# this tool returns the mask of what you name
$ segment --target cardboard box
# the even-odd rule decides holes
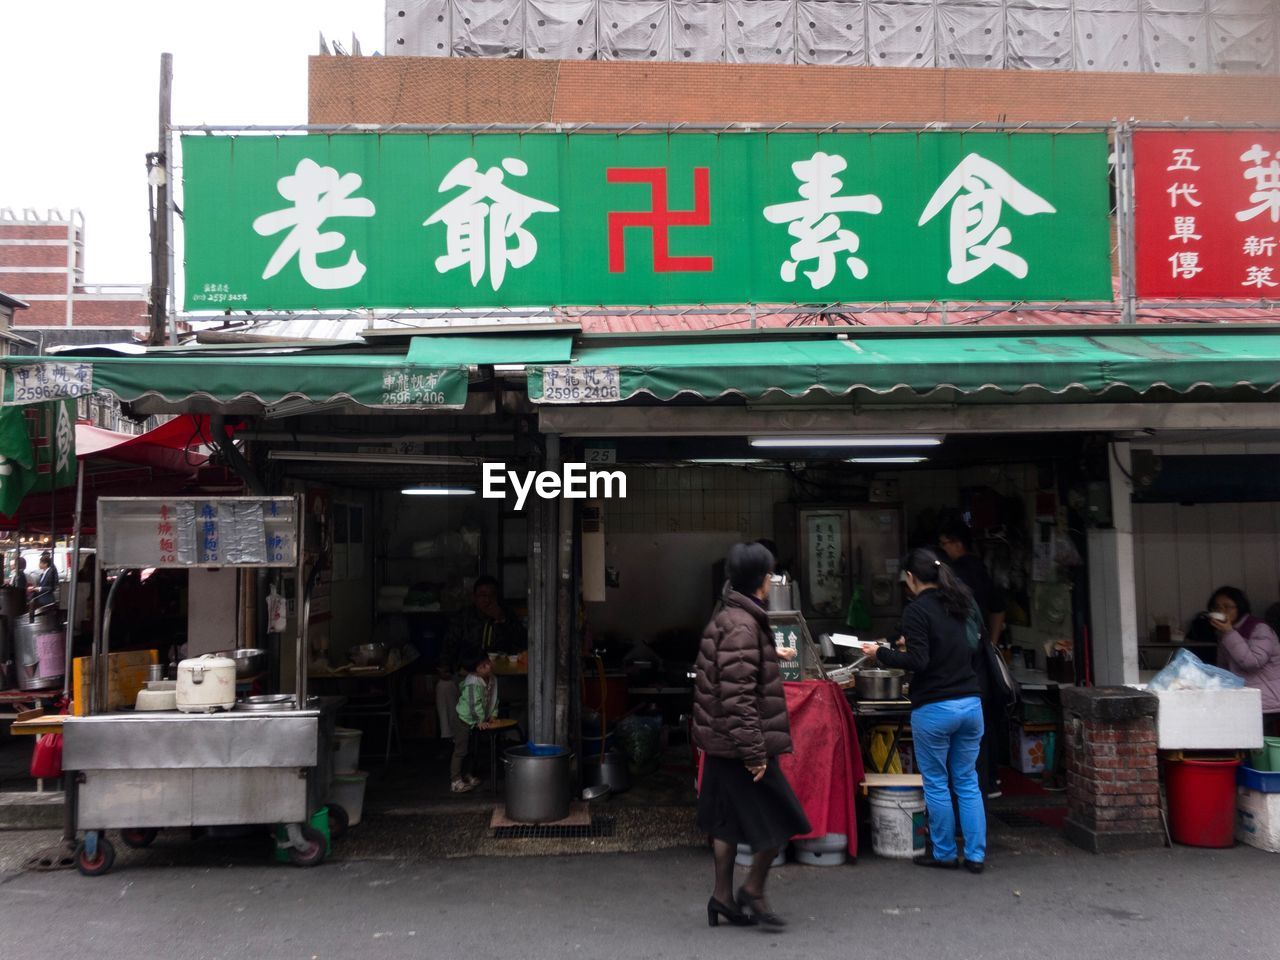
[[[1012,765],[1015,769],[1024,774],[1040,774],[1053,767],[1056,729],[1050,725],[1020,725],[1012,727],[1010,748]]]
[[[1266,793],[1245,787],[1237,787],[1237,812],[1235,836],[1238,841],[1268,852],[1280,853],[1280,793]]]
[[[1160,701],[1157,717],[1158,746],[1160,750],[1240,750],[1260,748],[1263,744],[1261,693],[1257,688],[1215,690],[1176,690],[1155,692]]]
[[[160,663],[158,650],[108,653],[108,710],[134,706],[139,691],[147,684],[150,665]],[[82,657],[73,659],[72,714],[76,716],[87,716],[89,700],[89,657]]]

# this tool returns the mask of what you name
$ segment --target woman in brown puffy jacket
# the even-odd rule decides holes
[[[721,916],[737,926],[758,923],[780,927],[786,922],[770,910],[763,895],[767,872],[779,849],[793,836],[811,832],[807,817],[774,758],[792,749],[780,668],[764,604],[775,559],[761,544],[735,544],[726,560],[727,585],[722,607],[704,630],[697,659],[693,712],[693,741],[705,754],[696,816],[699,828],[713,838],[716,885],[707,906],[709,925],[716,926]],[[738,844],[748,845],[754,855],[746,880],[733,897],[734,858]]]

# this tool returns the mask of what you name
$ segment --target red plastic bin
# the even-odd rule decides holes
[[[1225,848],[1233,845],[1236,814],[1236,779],[1239,760],[1182,759],[1166,761],[1166,788],[1169,811],[1169,827],[1172,840],[1183,845],[1213,848]]]

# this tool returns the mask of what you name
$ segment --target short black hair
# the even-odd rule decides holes
[[[473,586],[473,594],[479,590],[483,586],[493,586],[496,590],[499,586],[499,582],[495,576],[485,574],[478,577]]]
[[[970,527],[960,517],[952,517],[940,524],[938,531],[938,539],[946,538],[961,543],[968,552],[972,547],[973,533]]]
[[[754,594],[760,587],[765,579],[774,569],[774,556],[767,548],[758,543],[736,543],[729,551],[725,561],[727,577],[733,589],[744,594]]]
[[[486,651],[474,646],[466,649],[462,654],[460,658],[460,663],[463,669],[469,674],[475,672],[479,665],[490,659]]]
[[[39,558],[39,562],[44,563],[48,563],[52,566],[52,557],[50,551],[45,551],[41,553]]]
[[[1251,606],[1246,594],[1238,588],[1227,584],[1216,589],[1211,595],[1205,609],[1212,608],[1213,602],[1218,596],[1226,597],[1235,605],[1241,617],[1251,615]]]

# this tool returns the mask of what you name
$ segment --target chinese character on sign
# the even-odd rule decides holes
[[[1180,240],[1185,244],[1191,240],[1198,240],[1203,238],[1196,231],[1196,218],[1192,216],[1179,216],[1174,218],[1174,232],[1168,239],[1173,240]]]
[[[615,273],[625,272],[625,230],[629,228],[643,228],[651,231],[653,266],[654,272],[710,272],[713,268],[713,258],[708,256],[670,256],[668,229],[677,226],[708,226],[710,222],[710,168],[694,168],[694,210],[672,210],[668,209],[668,177],[666,168],[609,168],[606,173],[607,183],[645,183],[650,187],[651,207],[648,211],[613,211],[608,214],[609,271]]]
[[[1172,268],[1172,274],[1175,279],[1191,279],[1204,270],[1199,264],[1199,252],[1178,252],[1169,258]]]
[[[798,266],[816,260],[814,269],[804,271],[814,290],[826,287],[836,276],[836,254],[847,253],[845,263],[854,278],[863,279],[868,275],[868,265],[854,255],[861,245],[857,234],[841,227],[840,213],[881,214],[882,202],[876,195],[837,196],[843,185],[838,175],[848,167],[844,158],[817,151],[809,160],[793,162],[792,171],[801,184],[798,190],[803,200],[771,205],[764,208],[763,214],[769,222],[777,224],[788,223],[788,233],[797,240],[789,249],[790,258],[782,264],[780,273],[783,281],[795,282]]]
[[[282,197],[293,202],[293,206],[261,215],[253,221],[253,228],[259,235],[270,236],[288,229],[288,233],[269,261],[262,275],[264,280],[275,276],[296,254],[303,279],[315,289],[330,290],[353,286],[364,276],[366,269],[353,250],[344,266],[324,268],[317,263],[317,255],[340,250],[346,243],[346,237],[338,231],[321,232],[322,225],[332,217],[372,217],[376,211],[371,200],[350,196],[361,186],[362,178],[354,172],[341,175],[333,167],[322,167],[308,158],[298,163],[294,174],[283,177],[277,182],[277,190]]]
[[[1171,165],[1166,167],[1166,171],[1185,170],[1199,171],[1200,167],[1194,164],[1192,156],[1194,152],[1194,148],[1176,148],[1171,151]]]
[[[1277,287],[1280,283],[1271,281],[1274,269],[1270,266],[1265,267],[1251,266],[1247,268],[1247,279],[1242,282],[1242,286],[1253,286],[1260,289],[1264,286],[1269,287]]]
[[[1244,255],[1252,257],[1270,256],[1277,250],[1277,241],[1275,237],[1265,237],[1249,236],[1244,240],[1243,249]]]
[[[1241,161],[1254,164],[1244,172],[1245,178],[1253,180],[1255,188],[1248,201],[1257,205],[1250,209],[1236,212],[1236,220],[1243,222],[1252,219],[1264,213],[1269,213],[1272,222],[1280,222],[1280,150],[1272,156],[1258,143],[1239,157]]]
[[[511,157],[501,160],[501,167],[492,167],[482,173],[475,158],[463,159],[446,174],[437,190],[442,193],[461,186],[467,188],[432,214],[423,224],[445,223],[446,229],[446,253],[434,261],[439,274],[468,264],[470,268],[470,281],[473,287],[478,284],[488,265],[490,286],[495,292],[502,286],[508,264],[516,270],[532,262],[538,251],[537,240],[523,225],[534,214],[559,212],[559,207],[521,194],[504,184],[505,172],[516,177],[527,176],[528,168],[524,161]]]
[[[1028,265],[1025,259],[1004,248],[1012,241],[1011,230],[999,224],[1004,202],[1023,215],[1056,213],[1056,209],[1045,200],[1025,187],[994,162],[971,153],[948,176],[933,195],[917,223],[922,226],[938,214],[947,204],[951,203],[950,228],[951,265],[947,279],[954,284],[964,283],[980,275],[993,266],[999,266],[1018,279],[1027,277]]]
[[[1198,207],[1202,206],[1202,202],[1194,198],[1199,189],[1193,184],[1183,183],[1175,183],[1168,188],[1166,192],[1170,194],[1170,206],[1174,208],[1178,207],[1178,197],[1183,197],[1190,206]]]

